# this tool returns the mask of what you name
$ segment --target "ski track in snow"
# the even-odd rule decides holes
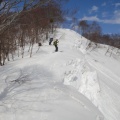
[[[90,65],[94,67],[95,69],[99,71],[110,79],[115,83],[119,85],[120,85],[119,80],[120,78],[108,69],[107,69],[98,63],[95,65],[95,63],[91,60],[86,59]]]

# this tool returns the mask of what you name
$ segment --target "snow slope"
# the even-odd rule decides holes
[[[4,66],[0,68],[0,120],[49,120],[120,120],[120,73],[119,75],[120,67],[120,57],[114,54],[110,57],[105,55],[106,49],[107,51],[107,46],[101,45],[96,49],[92,50],[88,49],[86,50],[89,41],[75,32],[71,30],[65,29],[58,29],[54,37],[59,39],[59,52],[54,52],[54,45],[49,46],[48,41],[41,46],[40,50],[36,53],[37,49],[38,49],[36,44],[34,47],[33,57],[26,56],[24,59],[18,58],[14,61],[9,62]]]

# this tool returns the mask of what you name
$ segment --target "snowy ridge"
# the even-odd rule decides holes
[[[81,93],[87,97],[96,107],[98,107],[101,112],[105,115],[105,119],[112,120],[118,120],[120,117],[120,107],[114,105],[113,103],[116,102],[111,96],[116,96],[117,101],[118,99],[118,105],[120,102],[120,91],[119,93],[120,87],[120,76],[116,75],[116,73],[112,72],[116,70],[114,68],[112,71],[108,68],[105,65],[105,67],[100,63],[99,62],[99,58],[91,58],[94,54],[91,52],[90,52],[92,48],[93,46],[94,48],[94,43],[93,45],[91,48],[87,49],[87,47],[90,41],[84,38],[81,38],[81,40],[76,41],[74,47],[79,50],[84,54],[85,54],[84,59],[72,60],[74,61],[68,62],[72,69],[65,72],[64,83],[66,85],[70,85],[74,87]],[[111,92],[110,94],[106,96],[109,98],[104,97],[106,98],[103,97],[104,94],[101,90],[101,83],[98,78],[98,74],[99,72],[103,74],[102,75],[107,77],[111,82],[112,83],[112,87],[108,85],[105,89],[108,87]],[[105,54],[107,48],[110,47],[110,50],[113,48],[109,46],[105,45],[99,45],[100,48],[104,49],[104,53],[103,51],[102,55]],[[113,54],[115,58],[118,56],[115,56],[116,50],[115,48],[113,51]],[[112,61],[109,65],[115,64],[115,59],[112,60]],[[112,58],[105,57],[105,55],[104,55],[103,59],[112,59]],[[107,106],[108,102],[109,100],[109,106]],[[97,51],[97,53],[99,49],[95,48],[98,49],[94,51]],[[120,67],[120,63],[118,61],[118,65],[119,64]],[[116,115],[113,114],[117,113],[116,114]],[[98,54],[100,55],[99,52]],[[88,54],[91,54],[91,56],[90,55]],[[116,113],[115,111],[116,108]],[[91,68],[92,66],[92,70]],[[93,69],[94,67],[94,71]],[[111,114],[108,114],[109,113]]]
[[[0,68],[0,120],[18,120],[81,120],[120,120],[120,73],[119,75],[120,68],[120,57],[115,53],[110,57],[105,54],[108,46],[103,45],[99,45],[99,47],[91,51],[92,48],[87,47],[90,41],[80,35],[74,31],[67,29],[58,29],[54,35],[54,39],[59,39],[58,52],[54,52],[54,45],[49,46],[47,40],[40,48],[38,52],[36,53],[37,49],[38,50],[37,45],[34,45],[33,57],[26,56],[24,59],[18,58],[8,63],[4,66]],[[27,51],[25,54],[27,55]]]

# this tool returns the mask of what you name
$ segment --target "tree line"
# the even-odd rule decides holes
[[[33,45],[36,43],[44,42],[43,41],[48,38],[48,34],[51,32],[53,33],[55,26],[59,25],[59,23],[64,21],[63,14],[61,7],[62,0],[0,0],[0,64],[1,66],[4,65],[6,60],[10,61],[10,59],[13,59],[14,61],[14,57],[16,54],[17,52],[18,57],[20,56],[24,57],[24,52],[26,44],[29,48],[28,52],[30,53],[30,58],[32,55]]]
[[[87,23],[89,22],[85,20],[81,20],[80,22],[79,20],[78,26],[80,31],[82,35],[83,36],[90,40],[91,41],[97,44],[98,43],[109,45],[117,48],[120,48],[120,34],[104,34],[103,35],[102,30],[100,26],[97,22],[93,21],[92,23]]]

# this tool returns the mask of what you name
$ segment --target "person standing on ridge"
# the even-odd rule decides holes
[[[53,44],[55,47],[55,52],[59,51],[58,50],[58,42],[59,42],[57,38],[53,43]]]
[[[53,34],[51,34],[50,37],[49,42],[49,44],[50,46],[53,40]]]
[[[50,46],[53,40],[53,38],[50,38],[49,43]]]

